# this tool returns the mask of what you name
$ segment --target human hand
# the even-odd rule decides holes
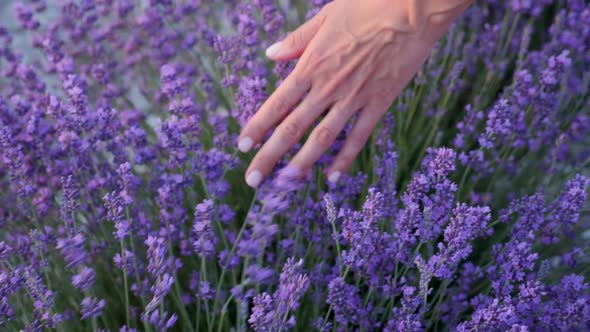
[[[238,148],[245,153],[261,141],[274,126],[278,125],[272,136],[262,146],[251,163],[246,173],[246,182],[253,187],[258,187],[280,159],[298,142],[318,117],[327,111],[326,115],[313,131],[301,149],[290,162],[289,167],[304,175],[332,144],[347,122],[355,113],[359,114],[342,148],[326,172],[329,181],[334,182],[349,168],[385,112],[425,61],[436,43],[448,29],[454,19],[470,5],[470,0],[336,0],[326,6],[314,17],[289,35],[284,40],[269,47],[266,52],[268,57],[275,61],[285,61],[300,58],[294,70],[268,99],[243,129],[238,142]]]

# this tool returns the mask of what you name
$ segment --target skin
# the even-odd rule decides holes
[[[325,173],[330,182],[337,182],[341,174],[349,169],[385,112],[429,56],[436,43],[448,29],[454,19],[469,6],[470,0],[336,0],[326,6],[314,17],[289,35],[281,42],[275,44],[267,49],[267,56],[274,61],[285,61],[299,59],[293,71],[263,105],[243,129],[238,141],[238,148],[246,153],[259,143],[263,143],[246,171],[246,182],[253,187],[258,187],[271,172],[276,163],[300,140],[319,116],[326,114],[318,126],[313,129],[308,139],[289,164],[288,168],[296,170],[301,175],[308,174],[315,163],[333,143],[353,115],[359,114],[342,148]],[[261,142],[272,128],[277,128],[266,142]]]

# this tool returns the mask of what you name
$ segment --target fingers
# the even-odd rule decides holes
[[[308,97],[298,106],[296,110],[285,119],[277,128],[273,134],[257,153],[246,172],[246,183],[252,187],[257,188],[260,184],[270,173],[278,161],[300,140],[316,118],[324,111],[326,106],[310,97]]]
[[[295,70],[278,88],[267,100],[246,125],[243,129],[238,140],[238,149],[243,152],[247,152],[262,140],[270,130],[286,116],[301,99],[308,90],[310,86],[307,80],[302,80],[298,79],[299,74]]]
[[[350,118],[358,109],[350,103],[337,103],[328,113],[324,119],[320,123],[313,131],[302,148],[293,159],[290,163],[291,167],[300,171],[304,174],[313,166],[335,141],[337,136],[343,129]]]
[[[387,108],[383,103],[374,103],[364,108],[359,117],[356,121],[341,150],[334,160],[331,166],[326,173],[329,181],[333,183],[337,182],[342,174],[349,169],[359,153],[365,145],[371,134]]]
[[[324,11],[320,11],[318,14],[291,33],[282,41],[271,45],[266,51],[266,56],[275,61],[287,61],[295,59],[301,56],[318,31],[322,25],[326,17]]]

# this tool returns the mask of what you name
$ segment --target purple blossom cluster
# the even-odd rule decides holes
[[[15,26],[0,27],[0,331],[310,331],[585,331],[590,329],[589,242],[590,218],[587,199],[590,182],[590,5],[583,0],[543,1],[512,0],[475,3],[452,27],[415,78],[393,104],[351,170],[336,183],[328,183],[322,173],[342,145],[349,126],[309,175],[286,167],[293,150],[260,189],[253,191],[241,179],[251,156],[239,154],[234,144],[240,129],[293,68],[294,62],[269,63],[261,51],[329,2],[324,0],[134,1],[127,0],[75,1],[14,0]]]

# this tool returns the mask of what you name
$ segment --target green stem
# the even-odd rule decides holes
[[[192,332],[192,324],[185,306],[182,300],[182,295],[181,290],[179,285],[179,281],[178,274],[175,268],[173,271],[174,278],[174,282],[173,284],[175,296],[173,296],[177,306],[179,307],[182,318],[184,320],[185,326],[190,327]],[[171,256],[173,253],[173,249],[172,244],[168,236],[167,239],[168,249]]]
[[[259,192],[255,192],[250,203],[250,205],[246,213],[240,229],[236,238],[228,255],[228,259],[232,257],[235,252],[247,225],[247,218],[249,213],[252,209],[256,201],[257,196]],[[224,264],[218,281],[213,305],[213,309],[217,308],[219,300],[219,295],[227,269],[227,264]]]
[[[206,300],[204,301],[206,317],[206,319],[208,327],[208,331],[211,332],[213,328],[211,321],[209,305]],[[205,281],[206,279],[206,270],[207,272],[205,259],[202,256],[201,261],[201,271],[200,276],[201,282]]]
[[[98,327],[96,317],[93,317],[91,320],[92,329],[96,332],[98,329]]]
[[[502,55],[503,57],[506,53],[516,29],[519,23],[521,16],[520,14],[517,14],[513,21],[507,37],[503,48],[502,51]]]
[[[129,295],[128,280],[127,271],[125,266],[123,266],[123,278],[124,286],[125,306],[125,310],[126,322],[127,328],[131,328],[130,321],[130,309],[129,311],[130,305]],[[124,257],[124,241],[123,237],[120,241],[120,251],[121,257]]]
[[[141,280],[139,276],[139,270],[136,262],[133,258],[134,272],[137,285],[141,285]],[[142,320],[143,325],[146,332],[151,332],[152,330],[151,326],[144,320]],[[132,252],[136,252],[134,243],[132,237],[130,237],[130,245]],[[142,297],[140,297],[141,304],[144,309],[146,306],[145,299]]]

